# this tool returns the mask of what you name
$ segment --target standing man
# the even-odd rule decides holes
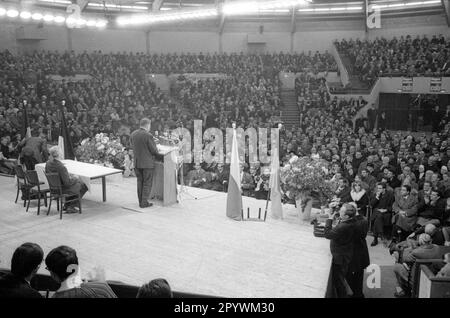
[[[373,131],[374,127],[375,129],[375,124],[377,116],[377,112],[374,106],[374,103],[372,103],[370,108],[367,111],[367,115],[369,127],[369,131]]]
[[[40,163],[46,162],[48,158],[48,152],[46,140],[40,136],[35,135],[31,137],[26,138],[20,142],[19,146],[22,150],[21,151],[21,162],[25,165],[28,170],[34,170],[35,164]]]
[[[351,289],[346,279],[350,263],[353,257],[354,249],[355,222],[356,208],[350,204],[344,204],[338,213],[338,212],[330,216],[325,225],[325,237],[330,240],[330,248],[332,256],[332,274],[333,282],[338,298],[347,298],[352,292],[348,289]],[[334,228],[332,225],[336,215],[340,213],[340,221]]]
[[[155,141],[150,133],[151,121],[147,117],[140,120],[140,128],[134,131],[131,135],[131,141],[133,149],[134,157],[135,171],[137,179],[137,189],[140,209],[141,208],[151,207],[153,204],[148,201],[151,191],[152,184],[155,165],[155,157],[159,156]]]

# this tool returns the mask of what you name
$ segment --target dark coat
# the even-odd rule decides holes
[[[446,205],[446,200],[441,198],[440,199],[436,201],[434,205],[432,205],[430,201],[427,205],[424,200],[419,203],[418,212],[418,216],[427,219],[435,219],[442,220],[444,213]]]
[[[367,191],[357,202],[352,196],[352,192],[350,192],[350,197],[351,201],[356,203],[358,211],[359,214],[366,215],[367,211],[367,207],[369,203],[369,199]]]
[[[405,211],[407,215],[403,216],[398,214],[395,215],[395,222],[392,222],[405,231],[412,231],[416,223],[417,219],[418,204],[418,200],[417,196],[413,195],[409,195],[406,199],[404,197],[400,196],[397,197],[393,205],[393,211],[397,213],[400,211]]]
[[[45,170],[46,173],[56,173],[60,176],[60,180],[62,185],[63,192],[68,193],[80,193],[80,187],[79,182],[76,178],[71,178],[69,174],[67,169],[61,161],[55,159],[46,163]]]
[[[355,272],[363,270],[370,265],[370,261],[368,249],[366,239],[369,224],[367,218],[361,215],[355,216],[353,243],[353,256],[350,263],[349,268],[349,272]]]
[[[42,298],[41,294],[30,286],[29,283],[11,273],[9,273],[4,276],[0,278],[0,298]]]
[[[158,157],[159,155],[156,145],[152,135],[144,129],[141,128],[134,131],[131,135],[131,141],[134,153],[134,160],[135,168],[140,169],[153,169],[155,166],[155,157]]]
[[[22,147],[22,155],[27,156],[31,156],[35,158],[38,163],[41,163],[46,161],[48,157],[48,153],[47,144],[45,140],[39,137],[30,137],[25,139],[20,143],[20,147]]]
[[[354,241],[353,239],[355,228],[355,220],[351,219],[341,222],[333,228],[332,225],[333,220],[329,218],[326,222],[324,232],[326,238],[330,240],[330,247],[331,253],[333,257],[333,263],[343,266],[345,268],[347,268],[353,256]]]

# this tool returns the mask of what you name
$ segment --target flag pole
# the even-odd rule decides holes
[[[274,171],[272,171],[273,168],[279,169],[279,166],[277,167],[273,167],[273,162],[271,163],[271,176],[269,182],[269,190],[267,195],[265,212],[264,221],[266,218],[268,208],[269,200],[272,200],[271,195],[270,195],[273,189],[273,185]],[[279,137],[279,132],[283,124],[279,123],[277,128],[278,130],[278,139]],[[273,152],[274,149],[271,149],[271,157],[272,161],[274,160],[272,159],[274,155]],[[277,151],[279,151],[278,147],[276,150]],[[277,153],[277,156],[279,156],[279,153]],[[279,165],[279,161],[278,160],[278,165]]]

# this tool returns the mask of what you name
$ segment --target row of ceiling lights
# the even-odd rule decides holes
[[[250,2],[245,2],[225,3],[222,8],[222,13],[226,16],[257,14],[263,12],[289,12],[289,9],[297,6],[301,6],[296,10],[299,12],[343,12],[348,11],[355,12],[363,10],[363,6],[356,3],[350,4],[344,7],[325,7],[321,6],[315,7],[305,7],[306,4],[311,2],[311,0],[278,0],[280,1]],[[159,14],[161,13],[151,14],[145,14],[126,16],[121,16],[117,18],[117,23],[122,26],[130,25],[151,24],[162,22],[175,21],[180,21],[201,18],[218,16],[220,11],[216,8],[209,8],[186,12],[178,12]],[[371,7],[380,9],[387,8],[441,4],[441,0],[429,0],[425,1],[406,2],[389,4],[375,4]]]
[[[219,15],[219,10],[216,8],[210,8],[187,11],[179,11],[175,13],[168,13],[144,14],[128,16],[121,16],[117,18],[117,23],[122,26],[130,25],[149,24],[164,22],[190,20],[215,17]],[[243,2],[225,3],[220,11],[226,16],[255,14],[261,12],[288,12],[290,7],[303,6],[311,2],[313,0],[279,0],[275,1],[255,2],[257,1]],[[5,16],[11,18],[15,18],[19,17],[24,20],[45,21],[43,22],[62,24],[65,22],[69,25],[80,27],[85,26],[103,28],[109,23],[105,20],[86,19],[82,18],[78,19],[45,13],[22,11],[20,12],[15,9],[6,9],[0,7],[0,17]],[[354,4],[346,7],[328,7],[302,8],[296,9],[300,12],[355,11],[362,11],[364,7]],[[381,9],[408,6],[416,6],[437,4],[441,4],[441,0],[428,0],[424,1],[408,2],[388,4],[374,4],[373,7]],[[96,7],[110,6],[111,8],[126,7],[135,9],[139,6],[122,6],[111,4],[89,3],[88,5]],[[39,0],[43,2],[66,4],[72,4],[67,0]]]
[[[61,24],[65,23],[69,26],[84,27],[84,26],[91,27],[104,28],[107,24],[107,20],[97,19],[89,19],[79,18],[77,19],[70,16],[66,17],[61,15],[55,15],[51,13],[45,13],[25,11],[19,11],[15,9],[6,9],[0,7],[0,18],[5,17],[13,19],[19,18],[23,20],[32,20],[37,22],[41,22]]]

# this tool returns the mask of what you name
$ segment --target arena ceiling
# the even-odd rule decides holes
[[[260,4],[257,10],[250,13],[235,12],[237,14],[225,14],[222,8],[226,5],[254,2],[263,3],[269,1],[280,3],[288,0],[149,0],[0,0],[0,6],[7,10],[10,5],[19,10],[41,10],[44,15],[49,9],[51,14],[65,14],[67,7],[72,3],[78,4],[81,8],[83,14],[91,15],[108,20],[108,26],[119,25],[118,21],[123,18],[131,20],[136,14],[151,16],[151,20],[156,13],[159,18],[164,15],[177,15],[188,12],[207,10],[215,11],[215,13],[205,18],[200,19],[199,24],[203,21],[218,19],[219,25],[223,26],[224,21],[269,22],[287,21],[294,25],[296,19],[300,18],[304,21],[312,20],[317,21],[361,19],[365,19],[366,0],[303,0],[308,1],[294,6],[286,7],[276,9],[260,10]],[[425,15],[430,16],[447,13],[447,20],[450,26],[448,0],[368,0],[368,4],[379,6],[385,16],[393,17]],[[180,24],[180,19],[171,19],[162,22],[166,24]],[[189,23],[197,21],[195,16],[189,18]]]

